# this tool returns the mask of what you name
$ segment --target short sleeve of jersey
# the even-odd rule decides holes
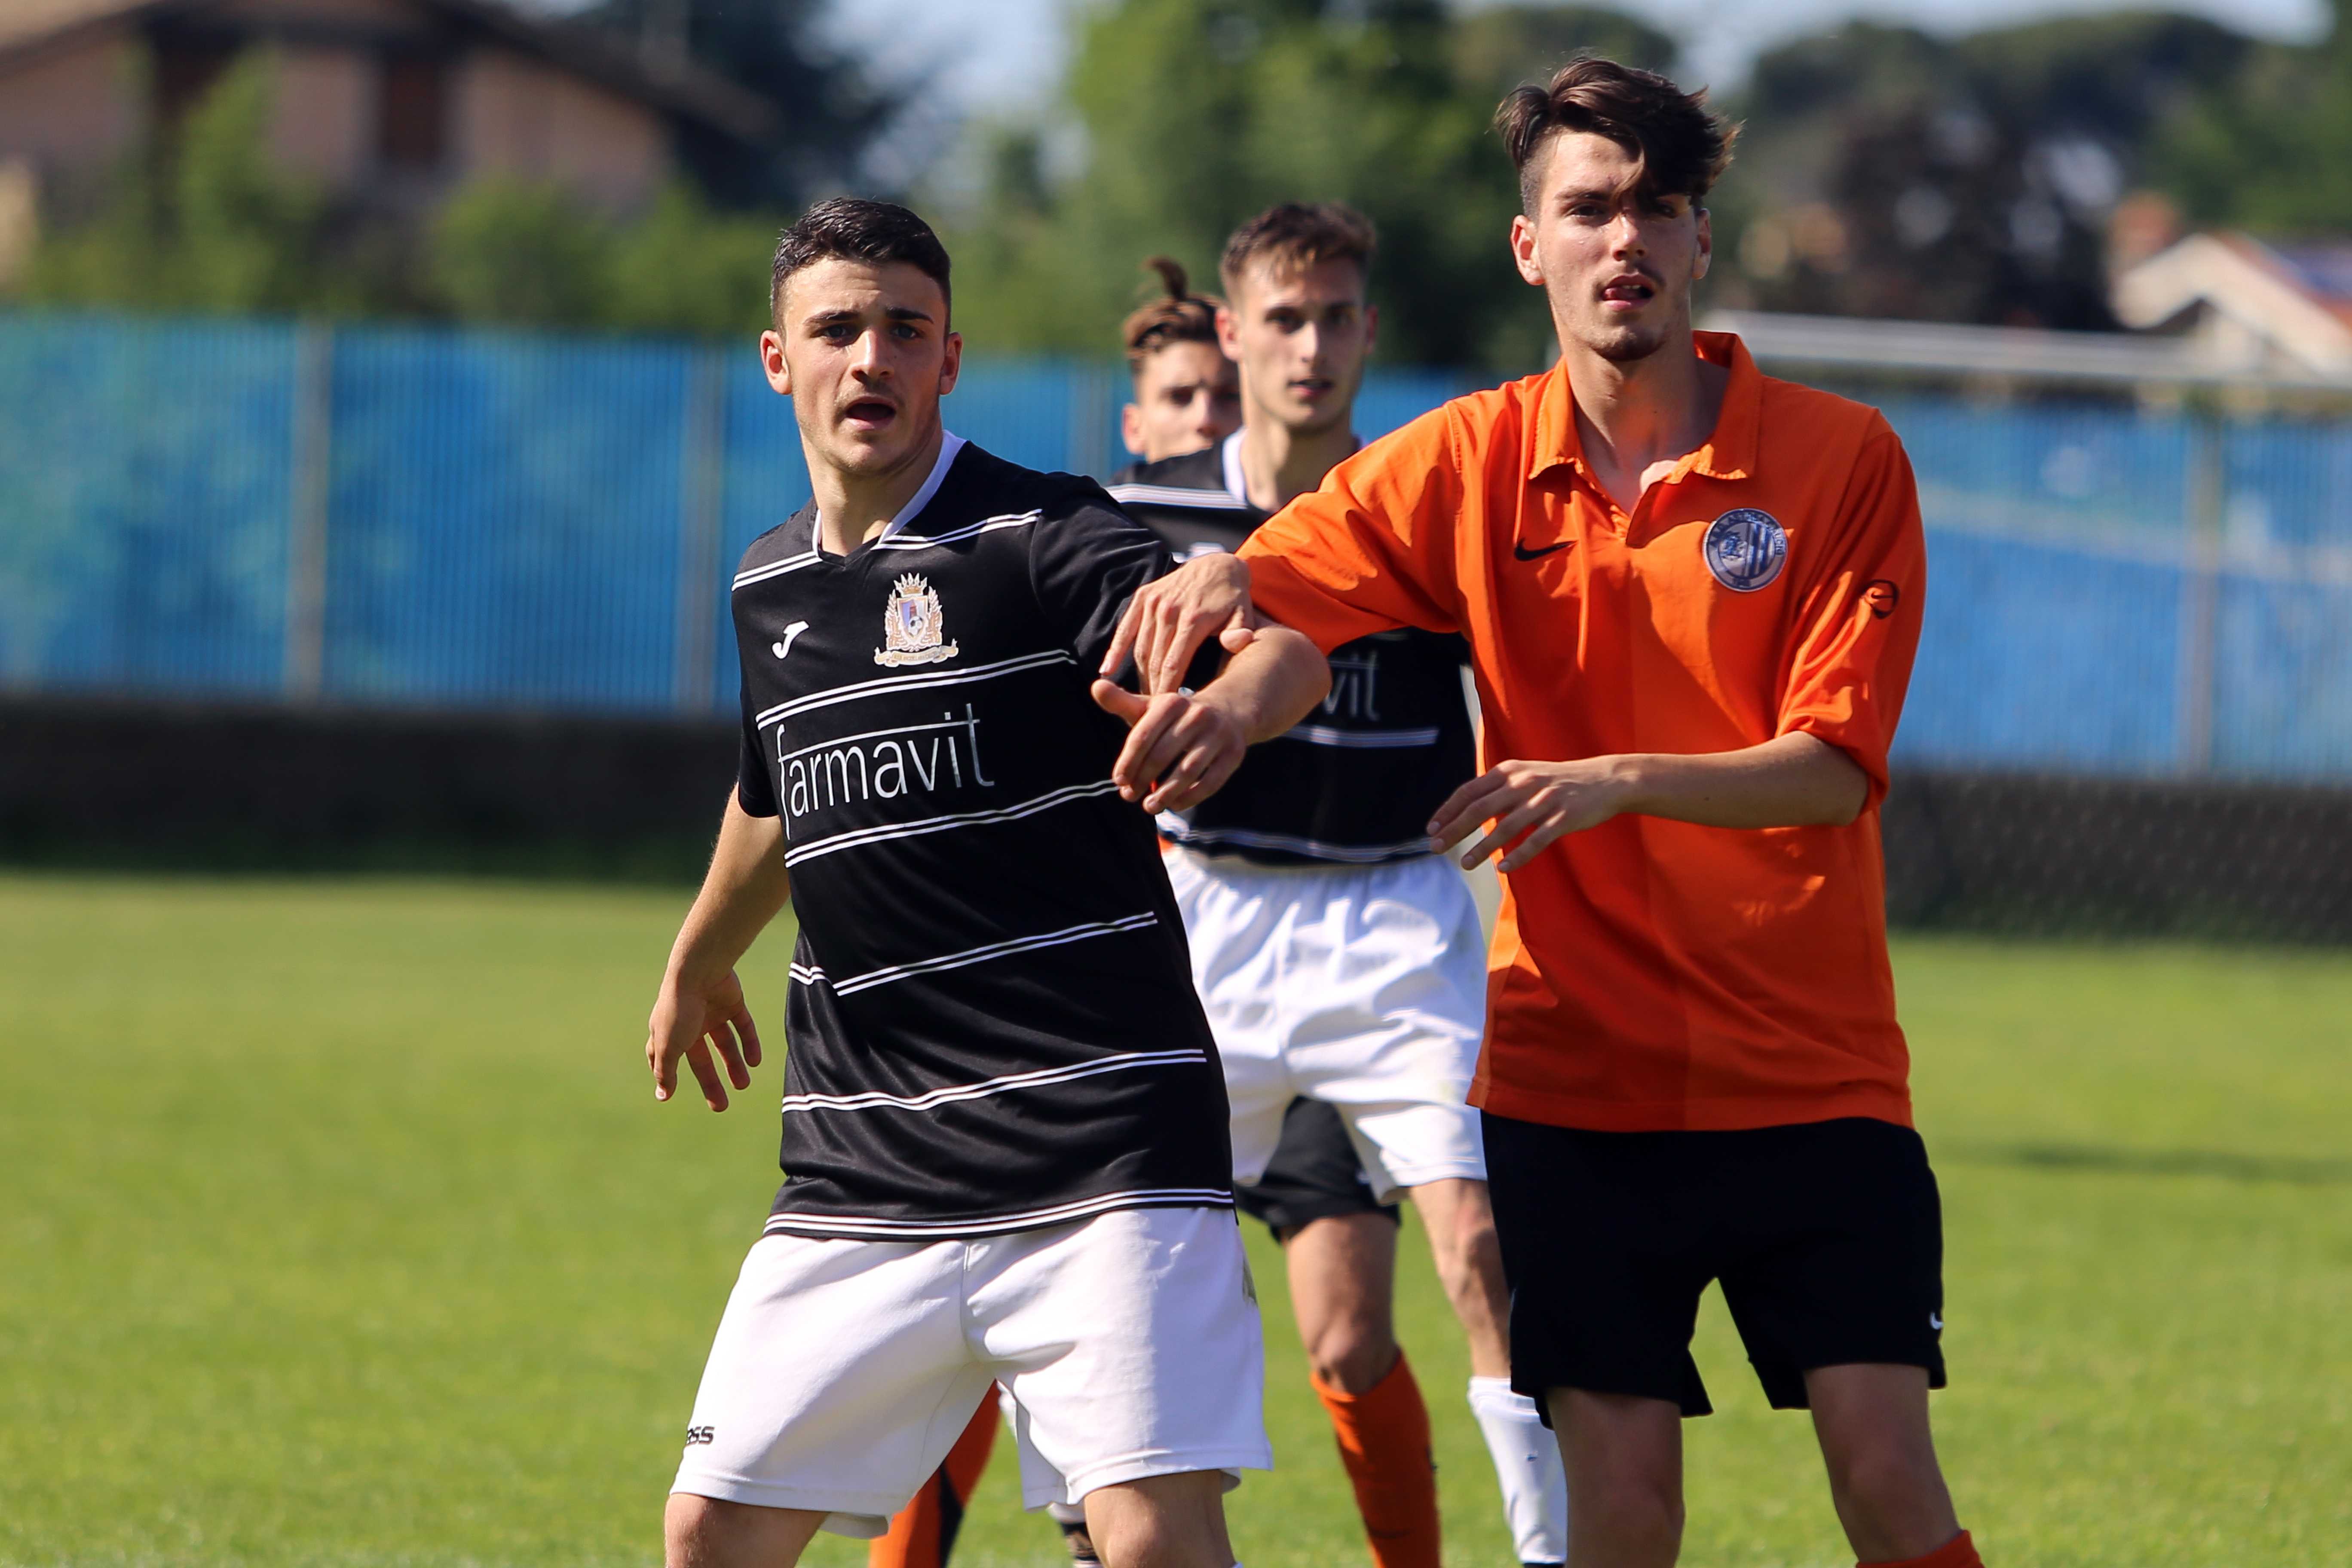
[[[1076,492],[1045,510],[1033,528],[1030,562],[1033,587],[1042,610],[1057,640],[1077,658],[1080,669],[1091,676],[1107,651],[1127,603],[1139,588],[1171,570],[1172,560],[1158,534],[1125,515],[1105,494],[1092,489]]]
[[[1326,654],[1347,641],[1403,626],[1449,634],[1460,630],[1453,526],[1459,514],[1464,479],[1450,431],[1450,410],[1442,407],[1373,442],[1332,469],[1318,490],[1297,499],[1253,533],[1238,552],[1252,566],[1252,598],[1262,612],[1310,637]]]
[[[1899,440],[1881,421],[1864,441],[1838,514],[1808,552],[1783,682],[1778,731],[1811,733],[1845,752],[1868,775],[1872,805],[1883,799],[1888,782],[1887,755],[1899,716],[1919,637],[1926,584],[1924,536],[1914,476]]]
[[[746,815],[760,817],[779,816],[782,808],[761,748],[749,690],[745,687],[740,693],[741,722],[736,795],[739,805]]]

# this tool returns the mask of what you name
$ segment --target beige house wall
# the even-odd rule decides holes
[[[373,156],[374,111],[379,76],[372,57],[349,49],[288,47],[278,49],[275,116],[270,137],[273,154],[286,166],[336,186],[354,185],[369,174]]]
[[[653,196],[669,169],[667,130],[656,113],[628,99],[506,49],[480,48],[468,55],[458,70],[455,91],[455,163],[465,177],[498,176],[560,184],[610,209],[627,209]]]
[[[25,159],[45,182],[64,174],[92,174],[108,168],[134,146],[145,118],[136,50],[126,34],[111,34],[37,58],[0,74],[0,159]]]

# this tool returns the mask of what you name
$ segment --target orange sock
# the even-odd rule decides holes
[[[1310,1375],[1310,1381],[1332,1423],[1343,1465],[1350,1479],[1377,1568],[1440,1568],[1440,1528],[1429,1420],[1421,1393],[1402,1352],[1393,1369],[1370,1389],[1354,1396],[1337,1391]]]
[[[868,1568],[946,1568],[969,1500],[988,1464],[1000,1420],[992,1387],[938,1471],[892,1521],[887,1533],[869,1542]]]
[[[1863,1564],[1857,1564],[1857,1568],[1983,1568],[1980,1558],[1973,1546],[1969,1534],[1964,1531],[1933,1552],[1914,1559]]]

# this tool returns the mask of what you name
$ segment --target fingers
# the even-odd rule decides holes
[[[666,1049],[665,1044],[657,1034],[649,1032],[646,1053],[649,1068],[656,1080],[655,1089],[656,1102],[666,1101],[674,1094],[676,1084],[676,1055]]]
[[[1439,851],[1450,850],[1477,826],[1516,805],[1514,786],[1500,769],[1495,769],[1463,784],[1438,807],[1427,828]]]
[[[1098,706],[1132,726],[1148,711],[1150,704],[1148,698],[1128,691],[1107,679],[1097,679],[1090,685],[1091,695]]]
[[[688,1064],[701,1089],[707,1104],[714,1111],[722,1111],[728,1108],[729,1098],[718,1067],[705,1040],[698,1038],[687,1047],[685,1054]]]
[[[714,1021],[709,1029],[708,1038],[725,1068],[728,1079],[736,1090],[747,1090],[751,1086],[751,1073],[731,1023],[722,1018]]]
[[[754,1068],[762,1063],[763,1052],[754,1018],[749,1006],[739,999],[730,1020],[741,1041],[744,1062]]]
[[[1160,778],[1155,793],[1143,803],[1146,809],[1156,813],[1162,810],[1184,811],[1210,797],[1228,781],[1238,767],[1245,747],[1221,744],[1196,747],[1187,752],[1171,773]]]
[[[1229,654],[1239,652],[1255,640],[1256,633],[1253,626],[1237,624],[1228,627],[1219,634],[1219,642],[1223,650]]]
[[[1151,589],[1148,586],[1131,598],[1120,618],[1098,672],[1104,678],[1115,675],[1135,647],[1147,597]]]
[[[1465,868],[1474,868],[1503,847],[1513,843],[1523,834],[1552,816],[1553,807],[1539,796],[1517,806],[1500,816],[1472,847],[1460,856],[1459,862]]]
[[[1566,835],[1575,825],[1564,812],[1555,815],[1510,851],[1499,864],[1499,869],[1506,872],[1514,871],[1528,863],[1534,856]]]
[[[1169,730],[1191,707],[1190,700],[1171,694],[1150,698],[1142,718],[1131,721],[1133,726],[1111,773],[1123,799],[1132,802],[1139,800],[1161,769],[1172,763],[1177,752],[1169,742]]]

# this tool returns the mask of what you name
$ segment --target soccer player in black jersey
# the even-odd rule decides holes
[[[1428,814],[1475,773],[1460,639],[1411,630],[1383,634],[1333,651],[1334,686],[1317,714],[1251,756],[1216,798],[1160,816],[1196,979],[1217,1034],[1233,1107],[1237,1197],[1283,1237],[1299,1327],[1381,1568],[1437,1568],[1439,1543],[1426,1411],[1391,1328],[1396,1197],[1409,1193],[1425,1221],[1442,1279],[1470,1342],[1469,1401],[1495,1458],[1514,1542],[1523,1563],[1558,1563],[1566,1555],[1566,1487],[1533,1401],[1509,1389],[1504,1288],[1475,1112],[1465,1103],[1483,1028],[1486,976],[1481,926],[1461,875],[1430,848]],[[1223,253],[1220,341],[1242,370],[1243,428],[1213,447],[1125,470],[1111,493],[1184,556],[1226,551],[1357,448],[1351,411],[1377,322],[1366,296],[1374,237],[1369,222],[1345,206],[1284,204],[1237,229]]]
[[[1166,292],[1130,312],[1122,324],[1121,333],[1132,394],[1121,412],[1121,437],[1130,454],[1146,463],[1213,446],[1240,426],[1238,371],[1220,346],[1215,321],[1222,300],[1192,292],[1184,268],[1170,258],[1155,255],[1144,264],[1160,277]]]
[[[954,386],[961,343],[949,329],[949,258],[929,228],[902,207],[845,198],[815,205],[781,240],[762,354],[772,386],[793,399],[815,500],[746,552],[732,603],[743,670],[742,763],[707,879],[675,943],[648,1026],[647,1061],[666,1100],[684,1061],[713,1110],[748,1086],[762,1052],[734,966],[789,898],[800,921],[788,1001],[782,1189],[719,1323],[665,1521],[672,1568],[789,1568],[819,1528],[872,1536],[931,1473],[992,1383],[1010,1392],[1025,1444],[1053,1473],[1029,1479],[1030,1502],[1082,1501],[1106,1563],[1231,1568],[1221,1500],[1230,1473],[1266,1466],[1256,1312],[1232,1213],[1223,1084],[1147,812],[1190,806],[1229,777],[1246,742],[1279,733],[1314,707],[1328,677],[1305,639],[1260,632],[1200,693],[1140,698],[1092,677],[1129,597],[1168,566],[1168,552],[1086,479],[1020,469],[944,432],[939,399]]]

